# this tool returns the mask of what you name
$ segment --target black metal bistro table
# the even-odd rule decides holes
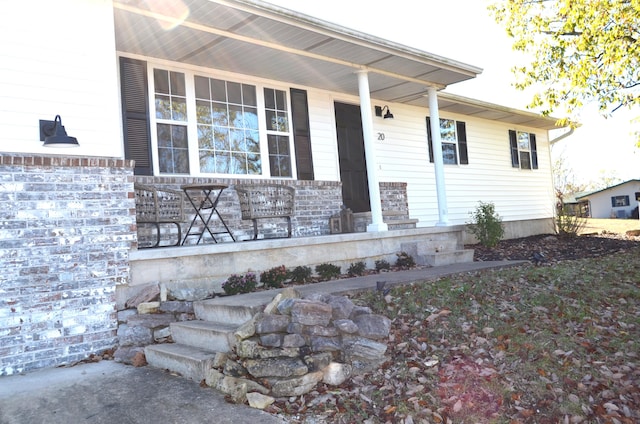
[[[228,187],[227,185],[215,184],[191,184],[180,186],[196,212],[192,220],[182,243],[183,246],[190,236],[198,236],[196,244],[201,242],[205,233],[209,234],[215,243],[219,243],[214,235],[228,234],[235,243],[236,240],[218,210],[218,203],[223,190]],[[213,231],[210,225],[215,212],[220,222],[224,227],[225,231]],[[201,232],[192,232],[192,230],[198,220],[200,220],[203,227]]]

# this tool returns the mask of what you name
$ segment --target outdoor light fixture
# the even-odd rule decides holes
[[[44,141],[43,146],[50,147],[78,147],[79,144],[76,138],[68,136],[63,125],[62,124],[60,115],[56,115],[54,121],[42,120],[39,121],[40,133],[40,141]]]
[[[375,106],[375,115],[378,117],[384,117],[382,118],[385,119],[393,119],[394,115],[390,112],[389,107],[386,105],[382,107],[378,106]],[[382,113],[386,108],[386,112],[383,116]]]

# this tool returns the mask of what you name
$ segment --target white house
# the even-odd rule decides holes
[[[555,128],[555,119],[446,93],[446,86],[479,76],[480,68],[345,28],[256,0],[187,0],[170,2],[149,0],[38,0],[6,3],[0,36],[0,200],[3,204],[0,232],[0,375],[73,361],[116,344],[116,311],[135,287],[182,278],[201,282],[213,272],[228,273],[268,267],[274,257],[290,266],[310,260],[340,262],[389,256],[401,248],[413,248],[416,254],[441,253],[447,233],[455,238],[450,248],[461,248],[464,226],[479,201],[493,202],[511,238],[553,231],[554,201],[548,131]],[[221,201],[236,236],[250,232],[250,223],[240,220],[233,185],[268,181],[295,186],[297,194],[292,239],[274,243],[227,243],[159,249],[137,249],[140,233],[135,221],[134,182],[178,188],[187,183],[220,182],[230,186]],[[329,219],[345,205],[364,223],[361,234],[330,236]],[[61,150],[43,146],[41,130],[59,120],[80,146]],[[391,232],[396,217],[418,228]]]
[[[640,180],[635,179],[626,181],[604,189],[580,195],[575,199],[581,202],[588,202],[590,215],[589,216],[593,218],[632,218],[634,209],[636,214],[634,218],[638,218],[637,211],[640,200]]]

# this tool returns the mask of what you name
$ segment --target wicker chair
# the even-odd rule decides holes
[[[136,210],[136,220],[138,224],[152,224],[156,229],[156,243],[150,247],[158,247],[160,244],[160,224],[172,224],[176,225],[178,233],[178,239],[174,246],[179,246],[182,239],[182,233],[181,224],[184,220],[184,211],[183,192],[176,190],[153,187],[135,183],[134,186]]]
[[[253,220],[254,235],[253,240],[258,239],[258,228],[257,219],[280,218],[286,218],[288,231],[287,238],[291,238],[292,232],[291,218],[294,213],[295,188],[289,186],[276,184],[272,184],[248,185],[236,185],[235,190],[238,196],[243,220]]]

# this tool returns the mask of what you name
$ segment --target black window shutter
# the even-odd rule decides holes
[[[120,57],[120,67],[122,99],[123,123],[125,158],[135,160],[134,175],[152,175],[151,144],[149,122],[148,87],[146,62],[128,58]]]
[[[512,130],[509,130],[509,134],[510,146],[511,153],[512,167],[520,168],[519,167],[519,156],[518,149],[517,136],[516,131]]]
[[[611,201],[612,207],[616,207],[616,197],[614,196],[615,197],[611,197]]]
[[[430,123],[430,117],[427,117],[426,120],[427,129],[428,141],[429,159],[432,164],[434,161],[434,156],[432,140],[432,135]]]
[[[530,141],[531,155],[532,165],[532,169],[538,169],[537,147],[535,134],[531,134],[529,135]]]
[[[289,90],[291,94],[292,119],[297,172],[299,180],[314,180],[314,174],[312,154],[307,96],[307,91],[293,88]]]
[[[466,130],[466,126],[465,122],[456,121],[458,142],[459,156],[460,164],[465,164],[463,165],[469,164],[467,146]]]

